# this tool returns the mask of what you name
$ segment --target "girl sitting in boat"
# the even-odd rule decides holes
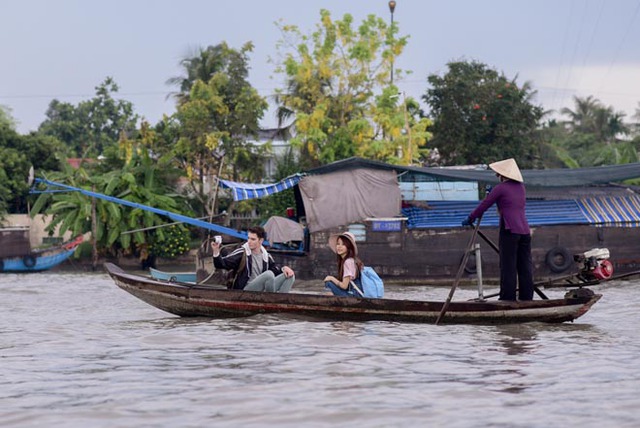
[[[329,275],[324,278],[325,287],[331,291],[333,295],[340,296],[358,296],[352,284],[358,277],[359,273],[363,269],[363,264],[357,256],[357,246],[355,240],[355,236],[349,232],[330,236],[328,245],[337,256],[337,263],[338,273],[337,277]]]

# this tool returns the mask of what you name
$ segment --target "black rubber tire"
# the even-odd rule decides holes
[[[3,260],[0,260],[0,272],[4,271],[4,264]]]
[[[466,264],[465,263],[464,271],[469,274],[476,274],[477,272],[476,260],[475,253],[471,253],[468,257]],[[463,257],[464,259],[464,254]],[[461,261],[462,263],[462,258]]]
[[[545,262],[552,272],[556,273],[560,273],[566,271],[573,263],[573,259],[570,253],[567,248],[558,246],[553,248],[548,251],[545,258]]]
[[[35,266],[36,264],[36,259],[34,256],[30,255],[27,255],[23,257],[23,263],[26,267],[30,268]]]

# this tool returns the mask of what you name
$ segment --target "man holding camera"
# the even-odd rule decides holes
[[[295,280],[294,272],[289,266],[277,267],[272,257],[262,245],[267,235],[263,227],[256,226],[248,229],[248,238],[246,243],[226,256],[220,255],[221,240],[216,239],[211,242],[214,266],[221,269],[233,270],[235,272],[232,289],[251,291],[262,291],[282,293],[289,292]]]

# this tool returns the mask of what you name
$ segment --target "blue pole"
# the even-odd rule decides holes
[[[174,221],[181,222],[244,240],[247,239],[247,234],[236,230],[215,224],[196,219],[168,211],[159,209],[144,205],[113,197],[79,188],[51,181],[45,179],[35,178],[35,183],[42,183],[47,185],[54,186],[71,191],[77,191],[85,195],[92,197],[127,206],[141,209],[165,216]],[[44,193],[46,192],[31,191],[31,193]]]

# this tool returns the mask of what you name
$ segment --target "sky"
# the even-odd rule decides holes
[[[137,113],[152,124],[175,112],[175,102],[166,96],[176,88],[166,85],[167,78],[183,75],[178,62],[199,48],[224,42],[238,50],[245,42],[254,42],[255,50],[249,54],[250,82],[265,97],[272,96],[282,80],[271,60],[278,57],[277,43],[282,38],[275,22],[298,26],[304,34],[312,33],[319,22],[321,8],[329,11],[335,20],[349,13],[358,24],[370,13],[391,21],[387,0],[108,0],[0,0],[0,105],[9,108],[21,134],[36,130],[43,120],[49,103],[54,99],[74,104],[95,97],[95,88],[108,76],[113,77],[120,88],[116,97],[132,102]],[[397,0],[393,20],[399,25],[400,34],[409,36],[408,45],[394,66],[412,73],[394,81],[407,96],[420,100],[428,88],[427,75],[445,73],[449,61],[478,60],[522,84],[527,80],[537,93],[532,102],[554,111],[574,106],[573,97],[594,96],[604,104],[627,114],[628,121],[640,105],[640,0]],[[272,107],[261,122],[264,128],[275,127],[276,119]]]

